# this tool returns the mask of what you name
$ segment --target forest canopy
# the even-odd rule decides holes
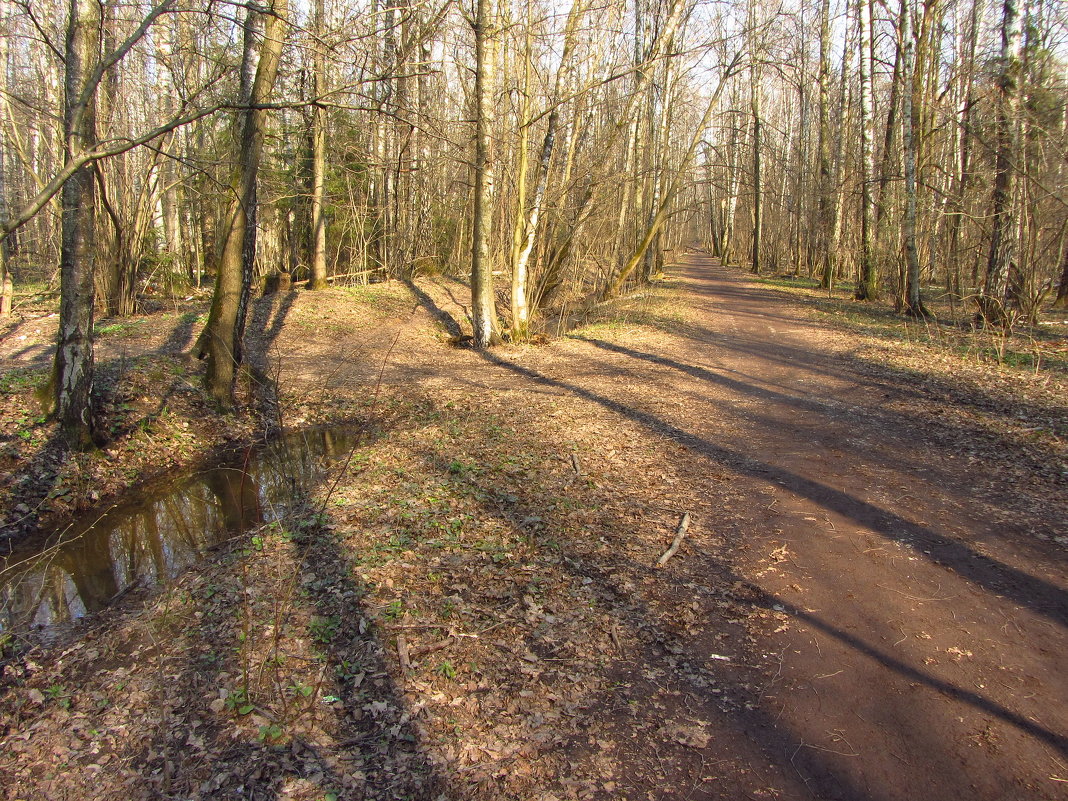
[[[230,404],[250,296],[270,276],[306,282],[306,288],[439,273],[470,277],[475,346],[529,337],[546,309],[613,296],[659,275],[667,253],[695,244],[755,272],[805,274],[830,287],[849,283],[859,301],[891,296],[900,312],[928,315],[921,289],[935,283],[974,309],[978,323],[1036,322],[1044,301],[1068,304],[1064,7],[1059,3],[969,0],[746,3],[675,0],[549,3],[274,0],[265,3],[0,0],[0,224],[6,312],[13,284],[62,292],[61,323],[51,395],[70,442],[85,445],[94,437],[91,408],[93,317],[130,314],[152,299],[214,286],[212,311],[194,351],[207,361],[206,386],[219,404]]]

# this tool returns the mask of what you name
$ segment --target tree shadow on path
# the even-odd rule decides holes
[[[909,545],[925,558],[994,593],[1001,594],[1063,626],[1068,626],[1068,591],[973,550],[964,544],[944,536],[893,513],[814,480],[710,442],[679,428],[660,418],[583,387],[557,379],[553,379],[489,353],[481,352],[482,357],[492,364],[520,375],[538,384],[555,387],[598,404],[693,449],[719,464],[756,479],[776,483],[795,493],[872,529],[888,539]]]
[[[410,278],[406,278],[401,281],[415,297],[420,305],[436,320],[442,324],[451,337],[458,338],[462,335],[460,324],[450,313],[439,306],[430,295],[423,290]]]
[[[1068,591],[975,551],[963,544],[873,505],[813,480],[709,442],[648,413],[633,408],[593,391],[562,380],[549,378],[529,368],[514,364],[491,353],[479,352],[488,363],[522,376],[539,385],[557,388],[602,406],[696,451],[715,463],[760,481],[774,483],[874,530],[887,539],[912,546],[913,552],[995,594],[1004,596],[1062,626],[1068,626]],[[839,632],[835,636],[904,676],[995,716],[1068,754],[1068,740],[1063,735],[1051,732],[977,693],[959,688],[866,646],[854,636]],[[835,633],[829,624],[819,622],[819,628]]]
[[[449,796],[447,783],[439,778],[426,753],[405,698],[386,667],[385,641],[361,603],[366,591],[355,579],[352,561],[339,545],[331,523],[297,487],[283,524],[258,530],[249,546],[251,532],[231,542],[221,559],[235,563],[228,585],[210,583],[193,591],[200,622],[180,633],[189,644],[185,664],[168,666],[167,697],[157,735],[127,757],[146,779],[148,798],[246,799],[264,801],[293,797],[352,799],[431,799]],[[244,584],[240,575],[279,569],[279,555],[288,549],[294,575],[281,578],[281,597],[259,597],[256,581]],[[310,617],[310,628],[300,641],[315,643],[309,658],[270,646],[270,630],[301,626]],[[235,701],[216,711],[206,708],[224,686]],[[258,639],[251,663],[237,654]],[[319,676],[318,682],[297,679],[310,669]],[[248,730],[259,716],[259,737]]]

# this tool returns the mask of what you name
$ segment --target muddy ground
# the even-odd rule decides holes
[[[5,530],[14,537],[78,508],[95,509],[124,486],[200,461],[223,443],[243,444],[267,432],[341,422],[362,436],[348,460],[300,491],[281,521],[229,541],[164,589],[137,588],[107,612],[59,630],[49,647],[21,633],[7,643],[0,701],[0,783],[7,798],[831,799],[1054,799],[1068,796],[1068,599],[1065,556],[1068,545],[1068,408],[1063,338],[1036,333],[1006,341],[934,323],[911,323],[782,281],[759,282],[693,253],[656,289],[601,307],[579,328],[545,346],[509,346],[481,354],[449,344],[467,326],[464,284],[446,278],[263,298],[251,324],[255,369],[240,390],[252,413],[209,415],[187,350],[204,311],[202,298],[101,329],[101,362],[112,440],[101,452],[67,460],[31,405],[32,386],[47,363],[50,317],[29,315],[9,326],[0,345],[6,442]],[[682,530],[678,551],[657,564]]]

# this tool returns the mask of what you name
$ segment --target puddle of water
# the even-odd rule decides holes
[[[200,560],[211,547],[250,529],[279,518],[294,496],[294,491],[322,479],[331,466],[341,466],[359,436],[355,430],[317,429],[288,437],[251,452],[247,459],[221,464],[140,492],[136,500],[89,512],[74,523],[38,541],[40,545],[19,550],[0,563],[0,632],[32,627],[45,633],[104,608],[125,590],[137,584],[149,585],[170,580]]]

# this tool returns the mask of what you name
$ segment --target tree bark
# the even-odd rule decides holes
[[[873,246],[874,231],[872,182],[874,174],[873,149],[873,123],[872,100],[873,94],[872,71],[872,42],[871,0],[859,0],[859,55],[860,99],[862,210],[861,248],[859,278],[855,293],[856,300],[875,300],[878,295],[878,275]]]
[[[266,111],[262,106],[269,101],[276,75],[285,35],[287,0],[274,0],[265,21],[263,37],[254,77],[247,92],[247,107],[241,113],[239,122],[240,136],[236,163],[231,185],[234,196],[222,232],[222,245],[212,305],[208,321],[197,345],[198,358],[206,358],[205,387],[213,399],[226,409],[233,405],[233,386],[237,368],[242,360],[242,341],[250,294],[256,246],[257,177],[266,127]],[[242,67],[243,83],[248,83],[252,46],[246,46]],[[259,12],[250,8],[244,33],[251,38]]]
[[[8,54],[8,30],[0,30],[0,220],[6,220],[8,216],[7,202],[8,188],[6,176],[7,132],[10,122],[8,118],[8,72],[7,68]],[[0,240],[0,317],[9,316],[12,310],[13,294],[13,284],[9,266],[12,245],[6,237]],[[8,12],[6,0],[0,0],[0,23],[7,22]]]
[[[983,0],[973,0],[971,11],[969,16],[967,33],[962,35],[959,57],[963,60],[964,66],[960,77],[959,104],[955,113],[959,132],[956,139],[958,155],[954,162],[953,195],[949,203],[950,211],[947,221],[948,257],[952,270],[952,291],[960,293],[961,256],[960,236],[965,207],[966,195],[971,182],[972,111],[974,105],[973,80],[980,19],[982,15]]]
[[[475,41],[475,88],[474,93],[475,115],[474,212],[472,234],[471,286],[472,300],[473,343],[476,348],[485,348],[497,344],[498,339],[490,248],[494,178],[491,132],[494,110],[492,95],[495,77],[495,51],[496,23],[491,0],[477,0],[476,16],[473,22]]]
[[[917,156],[919,132],[919,113],[917,101],[922,90],[922,76],[917,74],[915,51],[916,36],[913,21],[914,13],[907,0],[902,0],[900,8],[901,20],[899,28],[901,40],[899,48],[902,54],[904,90],[902,94],[905,193],[906,203],[903,226],[906,266],[905,273],[904,312],[910,316],[925,317],[928,313],[921,298],[919,258],[917,244]]]
[[[527,295],[526,259],[520,259],[526,241],[527,223],[526,209],[529,168],[529,141],[532,122],[531,115],[532,44],[533,38],[531,8],[528,3],[524,28],[524,45],[522,59],[522,85],[519,90],[518,129],[518,151],[516,157],[516,210],[514,218],[509,263],[511,270],[511,334],[513,341],[524,340],[528,336],[529,306]]]
[[[832,246],[833,228],[831,217],[833,203],[830,152],[829,97],[830,52],[830,0],[821,0],[818,78],[818,156],[819,184],[817,246],[822,257],[821,285],[828,289],[832,286],[835,269]]]
[[[850,95],[849,91],[852,62],[852,57],[859,48],[854,48],[847,34],[843,50],[840,83],[840,94],[838,106],[838,116],[840,127],[832,163],[833,178],[832,183],[834,188],[830,212],[831,242],[831,264],[834,269],[831,275],[825,277],[824,288],[831,290],[839,269],[844,231],[844,218],[843,209],[847,187],[842,175],[845,171],[846,134]]]
[[[1053,308],[1058,309],[1068,309],[1068,247],[1066,247],[1062,256],[1062,260],[1061,273],[1056,297],[1053,303]]]
[[[313,24],[316,40],[313,44],[313,79],[315,98],[311,118],[312,163],[310,261],[310,276],[307,289],[319,290],[327,288],[326,247],[326,228],[323,210],[326,158],[326,111],[320,102],[326,91],[325,63],[322,38],[324,31],[324,0],[315,0]]]
[[[758,275],[761,271],[761,255],[763,224],[763,202],[760,143],[761,139],[761,123],[758,90],[755,84],[751,100],[752,128],[753,135],[752,146],[752,173],[753,181],[752,216],[751,272]]]
[[[761,89],[756,48],[755,16],[752,10],[755,4],[751,3],[749,16],[750,106],[753,136],[752,143],[752,179],[753,183],[752,216],[751,271],[759,276],[761,270],[761,258],[763,223],[763,198],[761,148],[761,112],[760,97]]]
[[[1002,10],[1001,36],[996,117],[996,145],[992,233],[984,286],[979,299],[979,315],[986,323],[1005,324],[1008,320],[1006,306],[1009,270],[1016,254],[1016,239],[1018,220],[1015,195],[1018,121],[1019,115],[1019,85],[1022,37],[1022,17],[1014,0],[1004,0]]]
[[[91,446],[95,432],[91,404],[93,376],[93,344],[95,237],[95,164],[81,165],[61,187],[62,218],[60,262],[61,288],[59,335],[53,374],[55,411],[65,438],[71,447],[81,450]],[[93,147],[96,134],[96,87],[90,83],[90,76],[100,57],[101,8],[97,0],[71,0],[65,46],[64,111],[64,156],[65,162]]]
[[[735,220],[737,212],[738,196],[738,190],[742,171],[738,167],[744,151],[744,128],[739,134],[739,126],[732,124],[730,130],[725,180],[726,186],[726,200],[724,212],[723,236],[721,263],[725,265],[729,264],[733,253]]]
[[[885,234],[889,221],[890,191],[891,179],[896,170],[895,158],[898,154],[895,148],[895,138],[899,124],[898,115],[898,107],[901,100],[903,83],[907,86],[907,78],[903,69],[903,45],[906,35],[904,27],[908,23],[905,19],[905,10],[909,0],[903,0],[900,7],[896,33],[895,54],[886,113],[886,120],[878,176],[878,192],[874,196],[874,220],[875,230],[873,247],[881,251],[884,246]],[[906,118],[901,122],[904,127],[909,124],[906,114],[901,115]],[[886,249],[893,251],[897,249],[891,245]],[[872,180],[876,179],[873,173]],[[913,57],[915,64],[915,51]]]

